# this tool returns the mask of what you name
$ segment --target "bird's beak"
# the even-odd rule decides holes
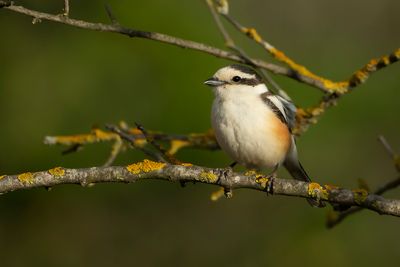
[[[209,86],[215,86],[213,87],[219,86],[225,84],[225,82],[217,79],[218,78],[213,77],[211,78],[206,80],[204,83],[205,84]]]

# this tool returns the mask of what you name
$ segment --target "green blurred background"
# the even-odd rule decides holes
[[[51,192],[41,189],[10,193],[0,197],[0,256],[1,266],[149,266],[275,266],[279,265],[368,266],[393,266],[399,259],[400,219],[365,211],[353,216],[332,230],[324,228],[327,209],[312,209],[302,200],[285,197],[268,197],[260,192],[245,190],[234,192],[233,199],[212,203],[208,196],[217,188],[198,184],[182,188],[177,184],[158,181],[150,181],[133,184],[102,184],[89,189],[71,185],[55,187]],[[114,34],[88,31],[48,22],[33,25],[31,18],[0,9],[0,60],[0,112],[1,134],[0,174],[10,174],[47,169],[54,166],[77,167],[97,166],[103,164],[109,153],[110,144],[91,145],[78,153],[61,156],[62,147],[46,147],[42,142],[44,136],[88,132],[92,126],[124,120],[132,124],[136,121],[151,129],[174,133],[200,132],[208,130],[212,92],[201,83],[220,67],[230,62],[197,52],[141,39],[132,39]],[[370,59],[391,52],[400,45],[400,2],[396,0],[279,1],[231,0],[231,13],[245,25],[254,26],[271,43],[317,73],[336,80],[345,79]],[[399,125],[400,65],[395,64],[373,75],[369,81],[341,100],[338,106],[329,110],[318,124],[310,129],[298,142],[301,160],[313,179],[322,183],[332,183],[347,187],[356,187],[358,178],[364,178],[372,188],[396,177],[392,163],[376,140],[378,134],[384,134],[395,148],[400,151]],[[223,42],[203,1],[110,1],[110,5],[122,24],[134,28],[160,32],[202,42],[223,48]],[[318,90],[283,77],[274,77],[300,106],[314,104],[320,96]],[[109,23],[101,1],[77,1],[71,0],[71,17]],[[226,166],[230,161],[222,152],[186,150],[177,154],[181,160],[212,167]],[[16,1],[27,7],[53,13],[61,13],[63,1],[42,1]],[[252,56],[271,60],[262,49],[232,30],[237,42]],[[118,158],[116,164],[120,165],[142,159],[143,155],[136,151],[127,151]],[[387,197],[399,197],[399,190],[392,190]]]

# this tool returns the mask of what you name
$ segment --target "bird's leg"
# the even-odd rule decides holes
[[[218,184],[222,176],[226,177],[230,175],[233,171],[234,166],[237,165],[237,162],[232,162],[234,163],[231,163],[228,167],[220,169],[220,176],[219,174],[217,182]]]
[[[273,169],[267,176],[269,181],[266,190],[267,188],[267,193],[273,194],[273,185],[274,181],[277,176],[277,171],[279,167],[279,164],[277,164]]]
[[[219,169],[219,173],[218,178],[216,183],[219,184],[221,179],[221,178],[225,178],[231,175],[233,171],[234,166],[238,165],[237,164],[237,162],[232,162],[228,167]],[[221,187],[223,190],[224,194],[227,198],[231,198],[232,196],[232,189],[230,188],[225,187]],[[219,198],[220,194],[220,190],[217,190],[219,191],[213,193],[212,196],[212,198],[214,201],[218,199]],[[219,196],[218,197],[214,197],[217,196]]]
[[[235,161],[236,162],[232,162],[229,166],[229,168],[233,169],[238,163]]]
[[[231,163],[228,167],[221,169],[221,173],[218,179],[218,183],[221,177],[222,174],[225,177],[230,176],[233,171],[233,169],[237,164],[236,160],[235,162]]]

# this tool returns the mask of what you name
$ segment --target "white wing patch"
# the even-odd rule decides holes
[[[273,95],[269,93],[266,97],[269,101],[271,101],[274,106],[279,110],[290,130],[294,128],[296,122],[295,120],[296,110],[297,110],[295,105],[291,102],[277,95]]]
[[[276,96],[276,97],[282,104],[284,111],[284,115],[288,123],[289,128],[292,130],[294,127],[296,123],[296,115],[297,109],[295,105],[291,102],[287,100],[280,96]]]

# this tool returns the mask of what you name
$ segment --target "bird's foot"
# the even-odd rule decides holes
[[[273,194],[273,188],[274,182],[277,177],[277,173],[274,169],[274,171],[267,175],[268,181],[266,188],[267,195],[268,194]]]
[[[272,195],[273,191],[273,184],[274,180],[276,177],[276,172],[273,172],[267,175],[264,175],[254,169],[250,169],[244,173],[244,175],[249,176],[254,176],[255,178],[256,183],[258,183],[267,193],[267,194],[271,193]]]
[[[230,164],[228,167],[224,168],[222,168],[218,169],[219,173],[217,181],[217,184],[219,184],[221,180],[221,179],[226,178],[232,175],[233,171],[233,169]]]

